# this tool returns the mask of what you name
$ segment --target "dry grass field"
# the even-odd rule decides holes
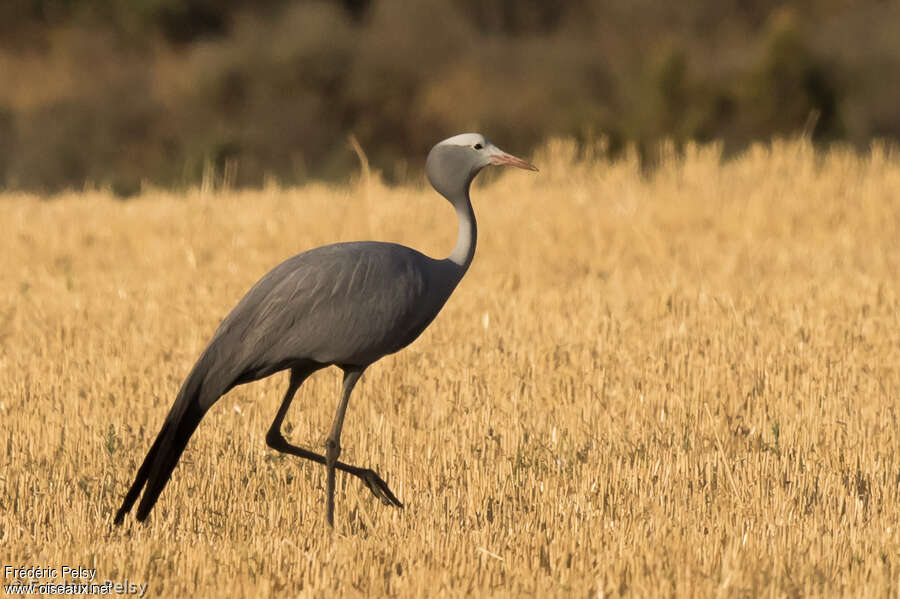
[[[263,439],[288,382],[285,374],[236,389],[221,399],[203,422],[147,524],[111,525],[112,517],[189,369],[222,317],[259,276],[293,253],[329,242],[370,238],[405,243],[434,256],[449,254],[456,236],[455,214],[429,187],[385,188],[374,179],[347,186],[173,194],[151,190],[126,203],[101,192],[42,198],[0,195],[0,565],[97,568],[96,579],[148,584],[148,596],[223,597],[519,597],[791,597],[900,595],[900,279],[900,158],[878,147],[864,157],[837,150],[821,156],[800,140],[757,147],[723,164],[717,146],[694,148],[643,177],[633,156],[613,162],[578,158],[568,142],[553,142],[533,158],[541,173],[506,172],[472,190],[481,233],[474,265],[436,321],[411,347],[370,367],[350,402],[341,459],[379,470],[407,507],[402,512],[378,504],[358,481],[338,475],[336,530],[324,528],[324,468],[268,450]],[[287,417],[286,437],[321,450],[338,399],[339,371],[329,368],[306,382]]]

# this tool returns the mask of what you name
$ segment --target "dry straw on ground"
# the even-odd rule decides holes
[[[110,520],[190,366],[222,317],[256,278],[286,256],[326,242],[366,238],[399,241],[437,256],[449,252],[456,235],[453,211],[427,188],[386,189],[374,182],[343,189],[320,187],[176,195],[154,192],[124,203],[98,192],[45,200],[0,195],[0,468],[0,560],[4,564],[97,567],[97,578],[147,583],[152,596],[488,596],[593,597],[638,596],[897,596],[900,583],[900,471],[897,398],[900,387],[900,160],[878,149],[863,157],[837,151],[818,156],[803,140],[754,149],[722,165],[716,147],[690,148],[683,160],[667,159],[655,174],[642,178],[635,160],[578,161],[569,143],[551,144],[535,158],[541,174],[511,172],[472,193],[482,232],[473,268],[430,329],[413,346],[371,367],[352,399],[343,437],[344,459],[378,469],[408,506],[403,512],[378,505],[357,481],[339,478],[335,532],[323,527],[324,468],[269,451],[263,439],[286,384],[285,375],[234,390],[220,401],[201,425],[148,524],[111,527]],[[289,440],[321,448],[337,399],[339,376],[332,370],[318,373],[301,391],[288,417]]]

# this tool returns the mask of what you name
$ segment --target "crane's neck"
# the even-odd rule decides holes
[[[448,259],[460,268],[460,277],[466,272],[473,259],[477,241],[477,225],[471,202],[469,198],[468,189],[462,197],[452,201],[458,217],[458,236],[456,246]]]

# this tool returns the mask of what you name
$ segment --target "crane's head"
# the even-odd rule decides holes
[[[537,171],[536,167],[528,162],[505,152],[495,146],[480,133],[465,133],[444,140],[435,145],[429,153],[426,163],[426,174],[433,187],[440,193],[452,201],[458,197],[463,197],[471,182],[481,169],[490,165],[501,166],[505,165]]]

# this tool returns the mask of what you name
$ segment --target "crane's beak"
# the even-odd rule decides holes
[[[493,152],[490,157],[490,164],[497,166],[512,166],[533,171],[538,171],[537,167],[526,161],[503,151],[495,147]]]

